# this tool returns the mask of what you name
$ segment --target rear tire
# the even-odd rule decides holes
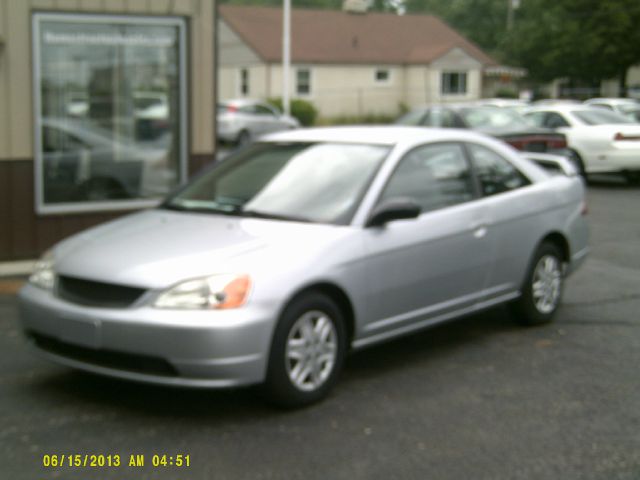
[[[579,174],[586,182],[587,178],[587,173],[585,167],[584,162],[582,158],[578,152],[574,150],[570,150],[571,154],[570,160],[574,165],[578,171]]]
[[[316,402],[326,397],[336,382],[343,365],[346,348],[346,333],[343,313],[332,299],[322,294],[313,292],[297,298],[284,311],[275,330],[270,353],[267,376],[264,386],[264,390],[267,400],[279,407],[288,408],[299,408]]]
[[[635,171],[631,172],[625,172],[625,178],[628,184],[632,185],[633,186],[640,185],[640,171]]]
[[[537,325],[550,322],[558,308],[561,299],[563,287],[563,263],[561,251],[554,243],[546,242],[540,245],[533,258],[524,283],[521,296],[510,305],[515,322],[525,325]]]
[[[240,148],[244,147],[250,144],[252,140],[252,137],[250,132],[246,130],[242,130],[238,136],[236,143],[237,147]]]

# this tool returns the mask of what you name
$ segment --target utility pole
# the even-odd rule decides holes
[[[290,98],[289,89],[290,67],[291,25],[291,0],[283,0],[283,33],[282,56],[282,84],[283,88],[282,99],[283,110],[286,115],[290,115]]]
[[[506,27],[507,31],[509,31],[513,28],[514,20],[514,13],[517,8],[519,8],[520,4],[520,0],[507,0],[508,5],[507,14],[507,22]]]

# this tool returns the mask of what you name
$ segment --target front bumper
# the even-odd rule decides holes
[[[19,293],[20,316],[22,327],[29,342],[40,355],[61,364],[96,373],[132,380],[168,385],[200,387],[225,387],[258,383],[264,380],[275,317],[269,313],[248,305],[240,309],[220,311],[182,311],[157,309],[145,306],[120,309],[93,308],[66,302],[39,288],[27,284]]]

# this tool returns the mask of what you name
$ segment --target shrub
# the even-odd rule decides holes
[[[308,101],[299,99],[292,99],[290,102],[291,115],[297,119],[302,126],[310,126],[314,124],[318,113],[316,109],[312,103]],[[282,98],[271,98],[267,101],[282,111],[283,111],[282,102]]]
[[[515,99],[519,98],[519,95],[517,91],[511,88],[507,87],[500,87],[502,88],[497,89],[494,96],[497,98],[511,99]]]
[[[367,124],[380,125],[392,124],[396,117],[394,116],[383,114],[367,114],[365,115],[343,116],[320,119],[318,123],[329,126],[334,125],[363,125]]]

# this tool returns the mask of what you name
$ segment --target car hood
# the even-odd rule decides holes
[[[249,273],[264,264],[277,262],[280,266],[312,257],[315,252],[320,252],[350,231],[349,227],[235,217],[221,215],[178,212],[157,209],[134,214],[85,231],[58,244],[54,250],[55,269],[60,274],[104,282],[149,288],[165,288],[182,280],[219,273],[235,272],[239,269]]]

